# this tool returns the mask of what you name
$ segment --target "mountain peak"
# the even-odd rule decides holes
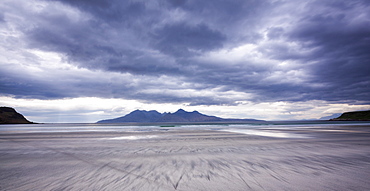
[[[176,113],[187,113],[185,110],[181,109],[180,109],[175,112]]]
[[[149,111],[143,110],[139,110],[137,109],[128,114],[124,116],[112,119],[110,119],[98,121],[98,123],[117,123],[136,122],[143,122],[145,123],[150,122],[154,122],[158,120],[164,114],[162,114],[157,111],[153,110]]]
[[[199,113],[198,111],[188,112],[182,109],[180,109],[174,113],[168,113],[158,120],[158,122],[206,122],[217,121],[221,121],[224,119],[217,117],[213,116],[209,116]]]

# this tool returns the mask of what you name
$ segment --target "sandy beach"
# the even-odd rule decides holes
[[[0,190],[221,190],[364,190],[370,190],[370,125],[349,126],[327,126],[323,128],[275,129],[262,129],[257,133],[246,133],[236,131],[167,129],[145,132],[78,132],[10,133],[0,133]],[[262,136],[263,132],[272,134],[283,135],[287,134],[296,136]]]

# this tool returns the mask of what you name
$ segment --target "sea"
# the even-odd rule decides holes
[[[117,123],[113,124],[89,123],[54,123],[32,124],[4,124],[0,125],[0,135],[13,134],[42,133],[71,133],[76,132],[80,133],[87,132],[107,132],[112,133],[117,132],[147,132],[170,131],[194,131],[198,130],[209,131],[220,131],[268,137],[285,138],[311,138],[315,133],[326,132],[348,132],[361,133],[361,131],[356,132],[356,129],[370,129],[370,121],[285,121],[252,121],[254,122],[238,123],[182,123],[180,124],[176,123],[172,124],[168,123],[149,123],[143,124],[139,123],[121,124]]]

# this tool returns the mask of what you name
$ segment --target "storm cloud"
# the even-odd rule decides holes
[[[187,103],[191,105],[237,105],[242,101],[263,102],[288,101],[288,102],[320,100],[332,103],[370,104],[370,4],[367,0],[339,1],[332,0],[324,1],[205,1],[179,0],[173,1],[105,1],[101,0],[21,1],[3,1],[0,7],[1,42],[0,73],[0,95],[20,98],[53,99],[85,97],[118,98],[137,100],[148,103]]]

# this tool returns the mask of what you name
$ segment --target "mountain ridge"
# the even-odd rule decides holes
[[[116,123],[135,122],[139,121],[142,122],[151,122],[155,121],[163,115],[155,110],[146,111],[144,110],[135,110],[130,113],[124,116],[112,119],[101,120],[96,123]]]
[[[182,109],[180,109],[173,113],[166,112],[164,113],[160,113],[155,110],[148,111],[144,110],[137,110],[133,111],[126,115],[121,117],[110,119],[101,120],[96,123],[127,123],[131,122],[136,123],[159,122],[157,123],[164,122],[211,122],[244,121],[260,121],[262,120],[250,119],[226,119],[214,116],[209,116],[201,113],[197,111],[188,112]]]

